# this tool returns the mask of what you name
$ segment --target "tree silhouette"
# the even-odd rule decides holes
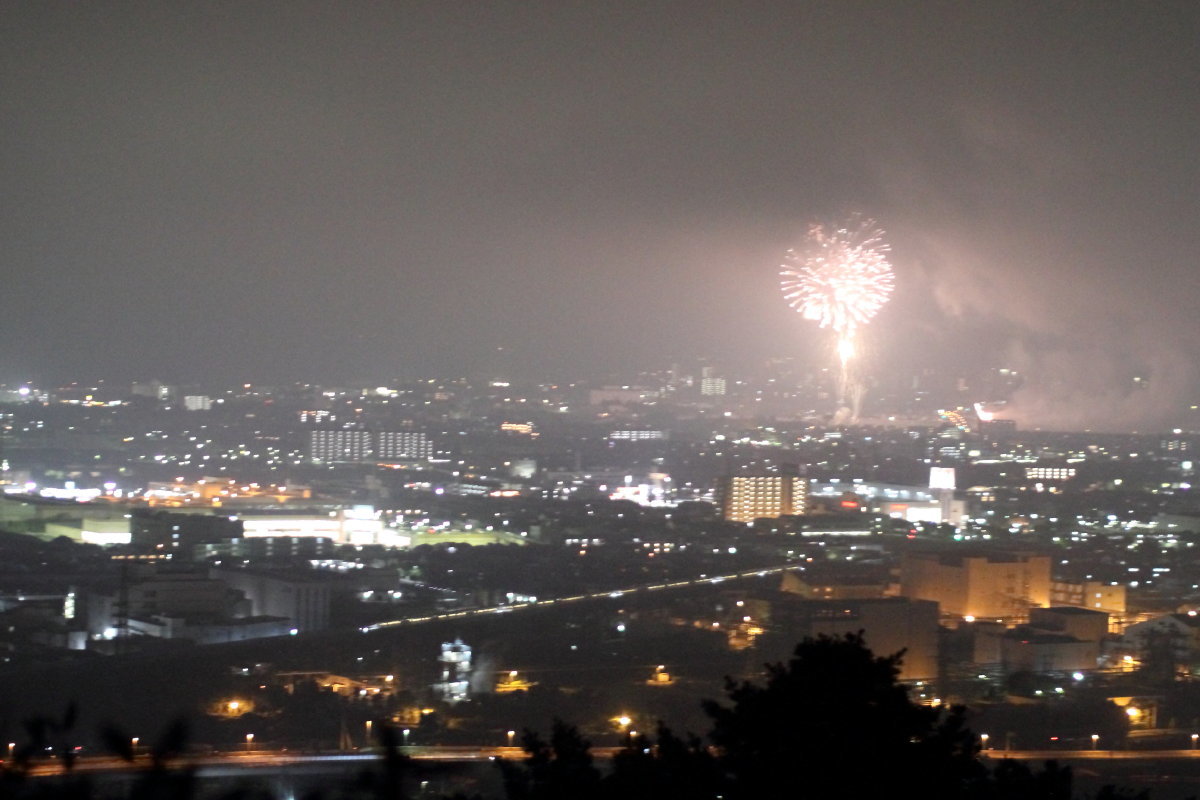
[[[1022,763],[1007,759],[998,764],[988,782],[977,785],[973,796],[986,800],[1027,800],[1034,797],[1043,800],[1072,800],[1072,775],[1069,767],[1061,767],[1054,761],[1047,762],[1043,771],[1035,773]]]
[[[630,737],[603,779],[592,764],[587,743],[576,729],[556,720],[550,744],[527,730],[523,742],[530,759],[524,764],[501,762],[508,800],[589,800],[593,798],[697,800],[770,800],[801,797],[870,799],[913,796],[935,800],[1071,800],[1071,771],[1050,761],[1040,773],[1006,759],[991,774],[978,760],[979,740],[965,727],[962,708],[938,709],[915,704],[897,679],[902,653],[875,657],[858,634],[802,640],[787,663],[768,665],[764,684],[726,680],[727,704],[708,700],[703,706],[713,722],[708,748],[695,736],[680,738],[660,723],[655,736]]]
[[[664,797],[673,800],[707,800],[724,794],[725,777],[715,757],[697,736],[681,738],[660,722],[655,736],[629,736],[625,747],[614,756],[611,771],[603,783],[604,797],[620,797],[624,800],[657,800]]]
[[[521,740],[529,759],[521,765],[506,761],[497,761],[502,771],[506,793],[509,800],[589,800],[600,797],[600,773],[594,765],[590,751],[590,742],[583,738],[575,727],[556,719],[553,724],[550,741],[545,743],[536,732],[526,730]]]
[[[728,681],[726,691],[732,706],[708,700],[704,705],[714,724],[711,736],[729,783],[726,797],[763,799],[793,797],[801,793],[816,797],[874,797],[915,795],[925,798],[963,797],[986,776],[977,759],[978,741],[964,726],[961,708],[947,711],[916,705],[897,681],[902,653],[877,657],[865,646],[861,633],[803,640],[788,663],[768,665],[765,685]]]

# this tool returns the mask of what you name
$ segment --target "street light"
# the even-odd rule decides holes
[[[507,746],[510,747],[514,746],[515,730],[509,730],[506,732],[507,740]],[[1195,737],[1192,738],[1195,739]]]
[[[1092,734],[1091,737],[1093,749],[1098,749],[1098,742],[1100,738],[1098,734]]]
[[[16,742],[9,742],[7,746],[7,756],[10,761],[13,758],[16,745]]]
[[[1200,738],[1200,734],[1192,733],[1190,739],[1191,737],[1191,746],[1193,750],[1197,749],[1197,743]]]
[[[985,733],[980,734],[981,745],[981,749],[986,750],[988,749],[989,734]]]
[[[408,738],[410,733],[410,729],[405,727],[402,731],[402,744],[407,746],[408,742]]]
[[[253,747],[254,733],[247,733],[245,736],[246,749],[248,751]]]
[[[137,749],[140,741],[140,737],[131,737],[131,749],[132,755],[136,757],[137,753]]]

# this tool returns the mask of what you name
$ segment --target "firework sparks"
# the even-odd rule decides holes
[[[893,273],[887,256],[890,249],[874,221],[856,216],[839,226],[811,225],[803,248],[788,250],[786,262],[781,267],[781,288],[788,303],[806,319],[818,322],[819,327],[832,329],[837,337],[837,351],[844,371],[855,353],[854,339],[858,328],[868,323],[888,300],[894,287]]]

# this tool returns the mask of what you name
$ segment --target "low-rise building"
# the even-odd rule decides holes
[[[878,655],[890,655],[904,650],[900,671],[901,680],[931,680],[938,677],[939,629],[939,610],[935,602],[902,598],[839,600],[804,600],[797,597],[781,594],[775,603],[771,616],[772,626],[797,639],[822,635],[837,636],[862,631],[867,646]]]
[[[292,627],[301,632],[322,630],[328,627],[329,621],[331,590],[329,582],[320,578],[245,569],[213,569],[212,575],[243,594],[248,602],[250,615],[286,618]]]

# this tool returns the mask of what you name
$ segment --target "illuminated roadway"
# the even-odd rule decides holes
[[[382,764],[381,750],[327,753],[316,753],[299,751],[254,749],[250,751],[234,751],[173,759],[170,763],[172,767],[193,767],[199,777],[223,777],[249,770],[283,770],[318,773]],[[403,746],[398,751],[415,760],[459,763],[484,762],[500,759],[524,759],[526,755],[521,747],[427,746]],[[111,773],[138,772],[152,767],[151,758],[141,755],[132,762],[113,756],[80,756],[74,760],[72,773]],[[37,777],[47,777],[64,774],[61,761],[56,758],[32,763],[28,774]],[[591,752],[595,758],[610,759],[621,747],[593,747]]]
[[[1200,759],[1200,750],[1187,749],[1179,750],[1124,750],[1086,749],[1084,750],[987,750],[980,755],[988,759],[1040,760],[1157,760]]]
[[[368,633],[389,628],[446,620],[459,619],[506,613],[537,608],[543,608],[591,600],[622,597],[626,595],[721,583],[725,581],[779,574],[791,570],[799,569],[801,565],[787,565],[748,570],[717,576],[707,576],[670,582],[642,585],[634,587],[519,603],[508,605],[465,609],[423,616],[396,619],[361,627],[360,632]]]
[[[332,753],[311,753],[298,751],[252,750],[181,758],[173,764],[192,766],[199,777],[219,777],[232,775],[248,770],[283,770],[314,773],[332,772],[381,764],[382,758],[379,750]],[[1200,760],[1200,750],[1084,750],[988,750],[981,755],[989,760],[1014,759],[1020,760],[1093,761],[1097,760],[1154,761]],[[526,753],[519,747],[413,746],[399,748],[400,752],[414,760],[462,763],[493,761],[497,759],[524,759]],[[112,756],[83,756],[76,760],[72,771],[79,773],[107,773],[136,772],[150,767],[151,761],[145,757],[139,757],[132,763]],[[58,759],[34,763],[29,770],[32,776],[50,776],[64,774]],[[620,747],[593,747],[590,752],[596,759],[611,759]]]
[[[188,756],[173,760],[173,765],[193,767],[201,777],[215,777],[244,770],[295,767],[335,768],[368,766],[382,762],[381,751],[365,751],[326,753],[280,750],[255,750],[249,751],[235,751],[197,756]],[[503,758],[524,758],[524,751],[519,747],[460,747],[400,747],[399,751],[416,760],[460,762],[487,761]],[[81,756],[75,760],[72,771],[78,773],[139,771],[150,767],[152,763],[147,756],[139,756],[132,762],[113,756]],[[32,763],[29,774],[36,776],[63,775],[61,762],[55,759]],[[618,748],[593,748],[593,754],[599,758],[610,758]]]

